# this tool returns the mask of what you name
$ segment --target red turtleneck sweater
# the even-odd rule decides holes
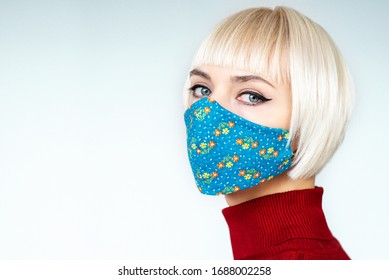
[[[285,260],[290,259],[321,260],[341,260],[350,259],[339,243],[330,232],[322,208],[322,200],[323,190],[320,186],[312,189],[292,191],[265,196],[223,209],[223,214],[229,227],[234,259],[274,259]]]

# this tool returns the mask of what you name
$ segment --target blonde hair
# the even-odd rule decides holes
[[[193,60],[192,69],[204,65],[214,65],[249,71],[274,81],[287,83],[290,87],[292,98],[292,112],[290,126],[291,139],[297,140],[297,148],[293,161],[293,165],[287,174],[293,179],[308,178],[318,173],[330,159],[343,140],[346,126],[351,114],[354,94],[352,81],[347,68],[339,51],[330,37],[323,28],[308,18],[293,9],[285,7],[277,7],[273,10],[266,8],[253,8],[241,11],[229,17],[219,24],[214,30],[203,42]]]

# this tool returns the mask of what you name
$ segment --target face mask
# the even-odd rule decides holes
[[[272,128],[260,125],[247,120],[229,111],[210,98],[203,98],[193,104],[185,113],[185,122],[187,129],[187,145],[189,161],[195,178],[197,187],[203,194],[214,195],[227,194],[252,187],[267,181],[289,169],[291,165],[293,153],[288,142],[289,136],[289,131],[281,128]]]

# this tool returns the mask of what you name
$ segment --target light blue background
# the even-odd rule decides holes
[[[225,16],[247,7],[285,5],[295,8],[319,23],[329,32],[343,53],[355,80],[357,95],[356,107],[344,144],[326,168],[317,178],[317,185],[325,187],[324,206],[330,228],[353,259],[389,259],[388,147],[389,95],[388,77],[389,71],[389,1],[227,1],[223,0],[205,1],[79,1],[8,1],[0,0],[0,259],[232,259],[228,230],[221,212],[226,205],[224,198],[201,195],[195,187],[186,155],[185,130],[183,121],[182,88],[193,55],[203,37]]]

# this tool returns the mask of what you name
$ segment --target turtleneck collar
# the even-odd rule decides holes
[[[274,194],[255,199],[233,206],[223,209],[223,214],[229,227],[234,259],[247,259],[254,258],[259,252],[263,252],[270,249],[276,245],[293,238],[317,239],[328,240],[334,238],[329,229],[322,208],[322,202],[323,188],[317,187],[312,189],[300,190]]]

